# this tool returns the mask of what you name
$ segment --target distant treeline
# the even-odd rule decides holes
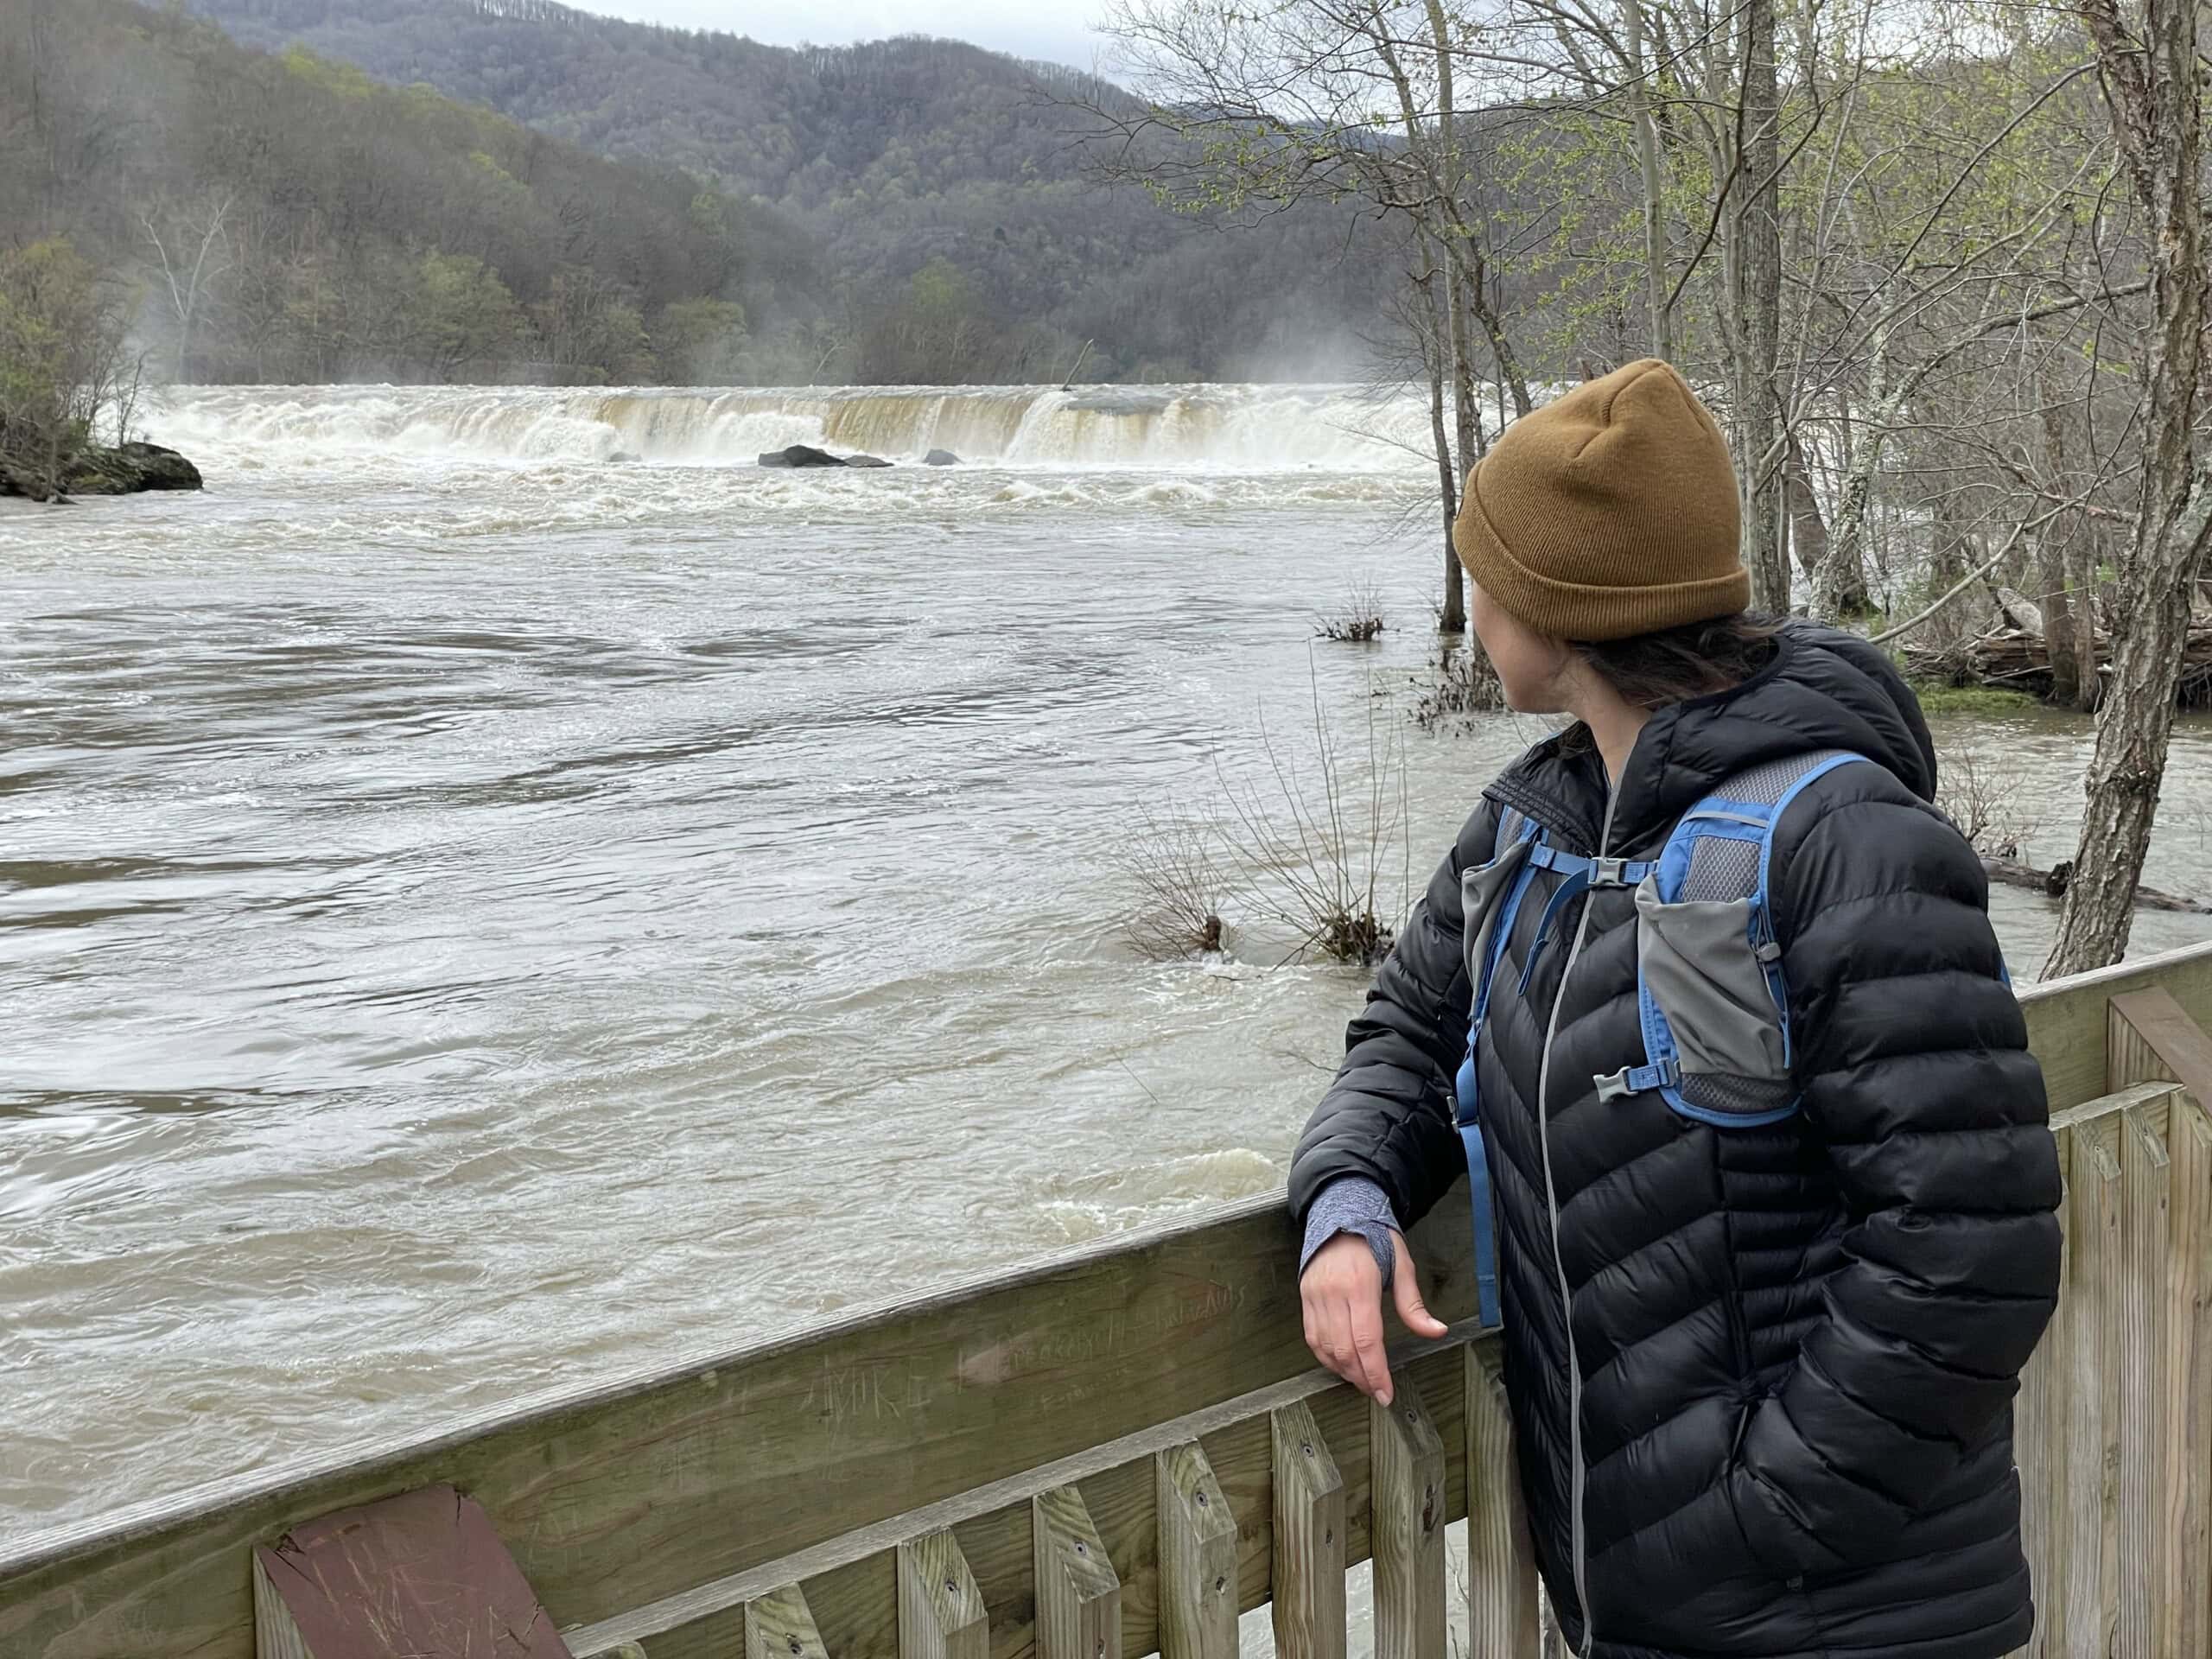
[[[0,0],[0,130],[30,165],[0,170],[0,225],[61,237],[136,293],[139,334],[156,344],[158,369],[184,379],[314,380],[359,375],[625,379],[711,370],[743,343],[745,315],[733,295],[744,267],[745,221],[734,205],[671,168],[611,162],[422,90],[388,90],[353,69],[294,51],[277,57],[243,50],[205,22],[114,0]]]
[[[830,354],[823,378],[863,382],[1058,380],[1089,340],[1096,343],[1084,377],[1123,379],[1330,378],[1357,372],[1365,335],[1385,325],[1376,226],[1356,205],[1309,201],[1227,237],[1219,214],[1173,212],[1136,182],[1102,183],[1099,108],[1135,111],[1140,102],[1101,79],[944,40],[910,36],[847,47],[785,49],[728,34],[623,22],[538,0],[187,0],[250,45],[302,44],[396,84],[422,81],[605,155],[669,161],[778,214],[805,245],[747,301],[757,328],[806,323]]]
[[[205,17],[117,0],[0,0],[0,138],[14,164],[0,169],[0,246],[63,238],[124,297],[155,375],[197,381],[354,378],[613,383],[1019,382],[1064,378],[1092,340],[1083,378],[1155,379],[1343,371],[1373,298],[1349,216],[1318,210],[1236,238],[1158,205],[1140,188],[1086,179],[1074,149],[1073,77],[949,42],[908,41],[834,52],[787,52],[731,37],[619,24],[552,7],[443,0],[200,0],[245,47]]]

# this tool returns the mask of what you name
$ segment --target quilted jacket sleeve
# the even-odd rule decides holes
[[[1460,881],[1462,869],[1490,858],[1499,810],[1486,800],[1466,822],[1452,850],[1443,859],[1376,976],[1363,1012],[1348,1027],[1345,1059],[1304,1131],[1293,1160],[1290,1204],[1301,1223],[1316,1196],[1332,1179],[1346,1174],[1363,1175],[1382,1186],[1398,1218],[1409,1226],[1427,1213],[1464,1171],[1459,1140],[1452,1126],[1451,1080],[1465,1052],[1471,995],[1463,960]]]
[[[1745,1421],[1732,1475],[1732,1495],[1748,1539],[1778,1572],[1835,1572],[1872,1559],[1906,1517],[1926,1509],[2005,1414],[2023,1368],[2055,1307],[2059,1273],[2061,1183],[2041,1077],[1986,915],[1986,880],[1977,857],[1949,823],[1877,767],[1852,765],[1828,775],[1789,810],[1777,832],[1772,888],[1808,1132],[1817,1138],[1847,1210],[1843,1263],[1825,1282],[1823,1318],[1807,1334],[1793,1366]]]

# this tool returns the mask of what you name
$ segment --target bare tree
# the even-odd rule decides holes
[[[2148,222],[2152,302],[2148,360],[2139,420],[2143,457],[2134,529],[2120,568],[2118,641],[2089,770],[2082,836],[2046,974],[2077,972],[2117,961],[2124,954],[2167,759],[2191,601],[2212,539],[2212,473],[2197,426],[2207,282],[2202,234],[2197,10],[2193,0],[2146,0],[2139,15],[2123,16],[2115,0],[2082,0],[2078,12],[2096,48],[2102,83],[2126,168]]]
[[[213,286],[230,268],[231,253],[225,226],[237,197],[234,192],[215,188],[183,207],[166,213],[142,212],[138,219],[144,237],[154,251],[161,284],[177,326],[174,374],[179,381],[189,379],[193,332],[208,302]]]

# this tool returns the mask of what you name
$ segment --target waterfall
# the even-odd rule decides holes
[[[620,453],[650,462],[747,465],[760,453],[798,442],[907,461],[943,448],[971,462],[1036,468],[1395,471],[1429,465],[1427,405],[1412,394],[1377,395],[1353,386],[1190,385],[1172,386],[831,388],[712,390],[351,386],[177,388],[154,402],[147,424],[156,438],[189,449],[259,448],[311,462],[318,453],[394,453],[539,464],[604,461]]]

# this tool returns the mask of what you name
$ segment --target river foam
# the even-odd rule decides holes
[[[607,461],[619,455],[690,465],[740,465],[796,442],[916,461],[933,448],[950,450],[969,462],[1059,468],[1411,471],[1424,466],[1429,431],[1426,401],[1403,393],[1372,393],[1355,386],[1177,385],[1128,387],[813,388],[710,390],[352,386],[179,388],[160,396],[149,410],[149,423],[175,448],[247,453],[313,465],[342,455],[462,458],[526,464]]]

